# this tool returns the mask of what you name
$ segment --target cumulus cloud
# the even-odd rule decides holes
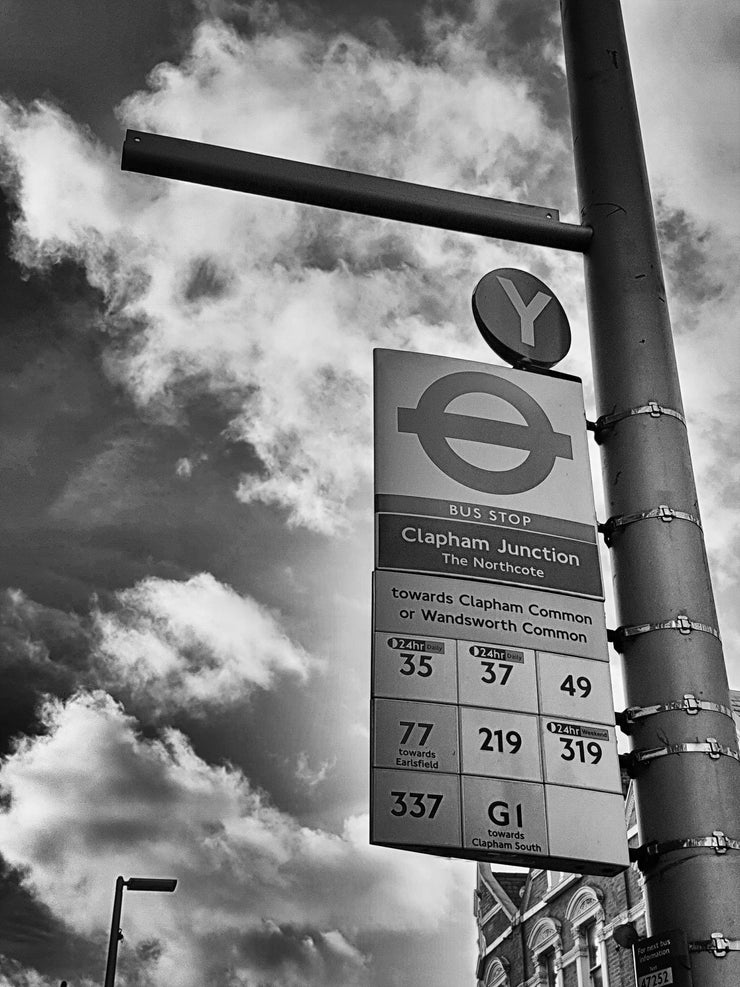
[[[0,955],[0,987],[59,987],[59,978],[44,976],[33,969],[27,968],[20,964]],[[86,978],[76,982],[75,987],[94,987],[92,980]]]
[[[54,107],[40,102],[29,108],[3,105],[0,115],[20,213],[16,228],[16,257],[33,268],[71,255],[106,299],[107,366],[145,405],[164,414],[176,412],[181,389],[192,380],[216,395],[239,395],[240,410],[231,417],[230,437],[251,444],[262,462],[262,470],[244,476],[237,493],[245,501],[262,500],[283,506],[291,522],[330,532],[345,526],[352,496],[370,481],[370,358],[372,345],[435,349],[463,356],[483,355],[468,307],[473,284],[490,266],[501,266],[515,253],[538,259],[536,249],[478,243],[468,238],[334,213],[119,173],[117,159]],[[190,52],[179,65],[162,65],[151,74],[148,90],[131,96],[121,107],[121,119],[129,126],[506,198],[530,200],[541,195],[555,154],[566,153],[563,135],[545,128],[541,111],[522,81],[495,75],[469,34],[455,34],[452,25],[436,24],[428,42],[437,59],[418,62],[384,53],[347,35],[329,39],[276,21],[273,10],[247,39],[217,20],[207,20],[195,32]],[[547,132],[548,156],[538,154]]]
[[[96,693],[49,701],[42,711],[46,735],[22,741],[1,766],[0,783],[10,806],[0,816],[0,851],[13,866],[22,868],[38,899],[77,933],[103,941],[116,874],[178,877],[175,895],[126,895],[123,922],[126,938],[121,963],[134,954],[153,987],[192,987],[218,982],[240,970],[255,973],[255,964],[287,970],[280,984],[360,983],[365,957],[355,940],[360,932],[375,929],[430,929],[467,900],[467,878],[454,863],[368,846],[366,816],[348,819],[341,834],[308,828],[277,809],[236,768],[210,766],[196,756],[183,734],[169,728],[159,739],[143,739],[135,722],[105,693]],[[262,959],[248,948],[258,940],[262,945]]]
[[[280,675],[294,676],[303,681],[323,664],[287,635],[279,615],[251,597],[241,595],[206,572],[181,581],[150,577],[113,594],[105,607],[95,602],[90,612],[82,616],[39,604],[18,589],[0,593],[0,666],[14,687],[0,703],[6,737],[35,729],[35,705],[40,692],[66,698],[79,687],[108,689],[143,715],[160,719],[185,710],[193,717],[246,700],[255,689],[271,689]],[[309,785],[325,778],[329,763],[312,770],[305,754],[298,760],[297,773]]]
[[[98,682],[125,694],[137,709],[163,716],[184,709],[194,716],[204,715],[206,710],[243,700],[255,688],[270,688],[278,674],[292,674],[305,678],[313,661],[301,646],[291,641],[281,626],[278,616],[250,597],[242,596],[206,572],[181,582],[150,577],[131,588],[116,592],[114,609],[94,611],[92,633],[95,643],[95,669]]]
[[[319,766],[315,768],[311,766],[310,760],[308,755],[304,750],[298,753],[295,774],[296,778],[303,783],[310,789],[314,788],[326,779],[336,765],[336,758],[327,759],[320,762]]]

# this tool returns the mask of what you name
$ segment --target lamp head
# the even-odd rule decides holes
[[[147,891],[172,892],[176,889],[177,879],[145,878],[139,878],[133,877],[128,879],[125,883],[126,889],[134,891]]]

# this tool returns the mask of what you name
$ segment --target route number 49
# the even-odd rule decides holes
[[[443,799],[442,794],[435,794],[399,791],[391,791],[390,794],[395,798],[394,806],[390,811],[393,816],[403,816],[407,814],[418,819],[427,815],[430,820],[434,818]],[[407,796],[411,801],[411,806],[406,801]]]
[[[573,674],[566,676],[559,689],[573,697],[578,693],[578,698],[586,698],[590,693],[592,688],[590,679],[585,676],[579,676],[574,680]]]

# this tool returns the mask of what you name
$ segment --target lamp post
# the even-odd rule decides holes
[[[115,887],[113,910],[105,976],[104,987],[114,987],[116,964],[119,940],[122,938],[120,925],[124,887],[132,891],[144,891],[173,892],[177,884],[177,879],[147,878],[130,878],[126,881],[122,876],[118,876]]]

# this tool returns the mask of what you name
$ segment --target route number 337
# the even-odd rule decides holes
[[[393,816],[403,816],[407,814],[415,818],[420,818],[426,816],[430,819],[434,818],[443,799],[443,795],[415,792],[391,791],[390,795],[395,799],[393,806],[390,811]]]

